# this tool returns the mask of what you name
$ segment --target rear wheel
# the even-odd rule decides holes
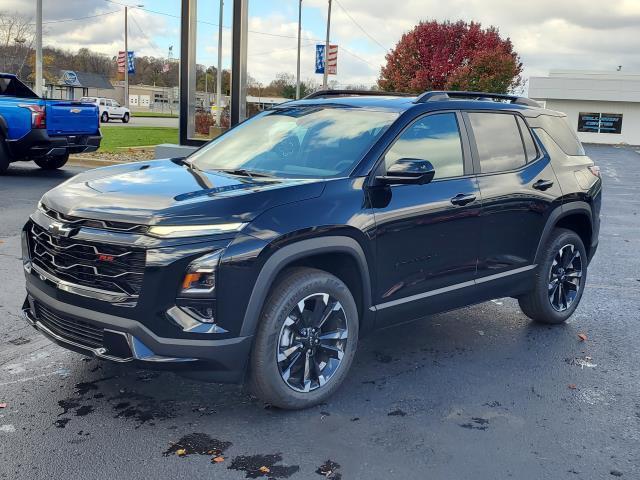
[[[109,119],[109,116],[107,112],[106,111],[102,113],[101,118],[101,123],[108,123]]]
[[[523,312],[535,321],[548,324],[556,324],[565,322],[573,313],[581,300],[587,275],[587,255],[581,237],[571,230],[558,228],[553,231],[550,238],[545,247],[545,253],[540,262],[532,291],[518,300]]]
[[[5,143],[4,137],[0,133],[0,175],[4,174],[7,170],[10,163],[10,159],[8,149]]]
[[[33,161],[41,168],[47,170],[53,170],[58,169],[65,165],[70,157],[68,153],[61,156],[38,158]]]
[[[128,123],[130,119],[130,117],[129,113],[125,113],[122,118],[122,122],[124,123]]]
[[[318,404],[333,394],[345,378],[353,360],[357,346],[358,334],[358,313],[354,299],[346,285],[338,278],[324,271],[308,268],[296,268],[288,271],[273,289],[265,304],[252,352],[250,370],[250,383],[254,392],[265,401],[277,407],[289,409],[302,409]]]

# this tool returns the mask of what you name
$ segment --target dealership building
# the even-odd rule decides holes
[[[547,77],[531,77],[529,85],[529,97],[543,104],[546,108],[566,113],[568,121],[582,142],[592,143],[640,145],[640,74],[631,74],[618,71],[612,72],[588,71],[552,70]]]

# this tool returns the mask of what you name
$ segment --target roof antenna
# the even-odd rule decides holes
[[[622,69],[622,65],[620,65],[617,67],[617,71],[621,71]]]

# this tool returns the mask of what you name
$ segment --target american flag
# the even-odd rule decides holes
[[[327,66],[328,70],[327,73],[333,75],[337,75],[337,65],[338,49],[338,45],[329,45],[329,51],[327,57]]]
[[[120,50],[117,58],[118,70],[119,73],[125,73],[125,52]],[[135,73],[134,52],[129,50],[128,55],[128,73],[132,74]]]

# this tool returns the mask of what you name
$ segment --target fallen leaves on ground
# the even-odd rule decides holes
[[[221,456],[217,456],[212,459],[212,462],[216,463],[220,463],[225,461],[224,457]]]
[[[7,407],[7,403],[0,403],[0,408],[2,408],[2,409]]]
[[[269,468],[265,466],[261,466],[259,469],[260,472],[263,473],[270,473],[270,469]]]
[[[576,384],[569,384],[568,387],[570,389],[575,390],[577,388]]]
[[[582,333],[578,333],[577,335],[580,341],[586,341],[588,338],[586,334]]]
[[[179,456],[185,456],[187,454],[186,449],[178,449],[177,451],[176,449],[176,454]]]

